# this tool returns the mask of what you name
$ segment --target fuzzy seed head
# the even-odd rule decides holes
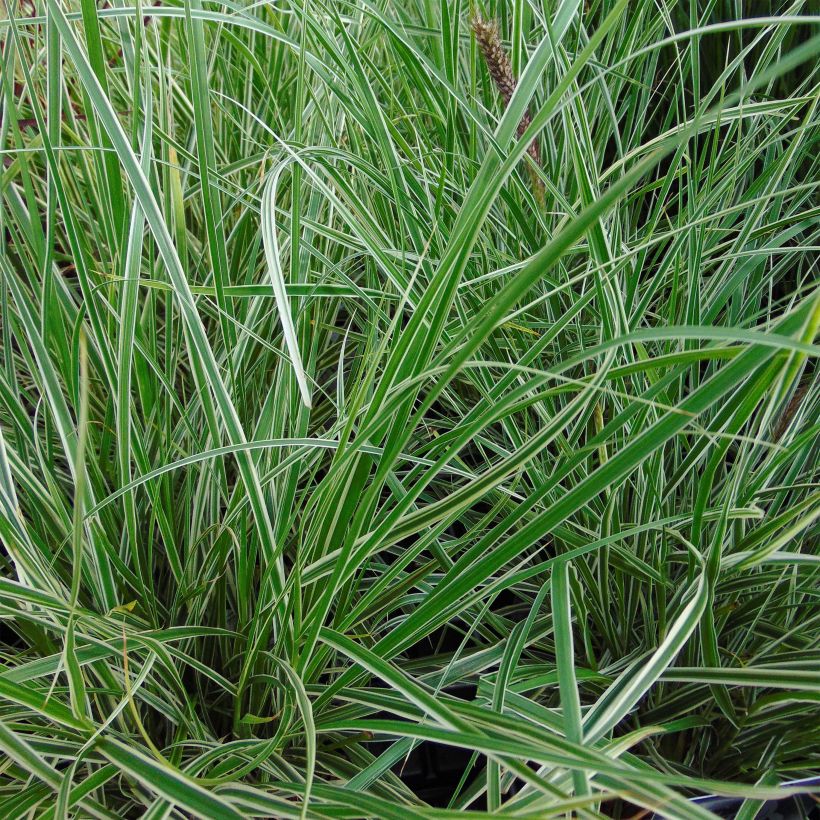
[[[503,47],[495,21],[487,21],[476,15],[472,21],[472,29],[476,37],[477,43],[487,65],[490,75],[499,91],[506,107],[509,103],[517,84],[510,61]]]
[[[489,73],[502,97],[505,109],[509,104],[518,81],[513,72],[511,64],[500,38],[497,23],[485,20],[476,14],[473,18],[471,24],[478,46],[487,65]],[[535,195],[539,203],[543,204],[545,191],[543,184],[533,168],[527,167]],[[536,165],[540,166],[541,162],[537,140],[533,140],[528,149],[528,153]],[[517,134],[521,137],[532,122],[529,113],[525,112],[517,128]]]

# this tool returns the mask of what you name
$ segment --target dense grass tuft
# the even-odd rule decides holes
[[[0,744],[0,816],[41,818],[444,817],[466,810],[521,815],[712,817],[686,799],[704,792],[740,796],[747,818],[784,783],[820,772],[818,378],[820,207],[820,19],[812,2],[501,0],[288,0],[276,3],[7,0],[0,26]],[[451,769],[424,781],[417,771],[424,754]]]

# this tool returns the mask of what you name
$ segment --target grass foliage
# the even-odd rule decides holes
[[[4,818],[446,817],[466,810],[526,817],[632,815],[644,809],[680,819],[712,816],[686,799],[710,791],[745,798],[745,818],[782,783],[820,770],[818,388],[820,201],[820,20],[811,1],[491,0],[472,9],[465,0],[290,0],[275,3],[6,0],[0,27],[0,704],[0,812]],[[505,108],[469,24],[475,10],[495,21],[517,85]],[[466,763],[434,807],[406,772],[425,748]]]

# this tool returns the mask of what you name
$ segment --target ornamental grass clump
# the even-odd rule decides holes
[[[695,795],[726,795],[745,818],[820,772],[818,382],[820,199],[820,21],[812,4],[606,0],[469,4],[420,0],[145,4],[8,0],[0,19],[0,818],[382,818],[715,817]]]

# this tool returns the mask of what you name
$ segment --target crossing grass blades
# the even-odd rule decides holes
[[[274,2],[6,0],[0,22],[0,809],[2,818],[446,818],[451,816],[704,818],[714,816],[697,795],[737,799],[741,818],[805,785],[820,770],[818,387],[820,200],[820,20],[813,2],[502,0],[286,0]]]

